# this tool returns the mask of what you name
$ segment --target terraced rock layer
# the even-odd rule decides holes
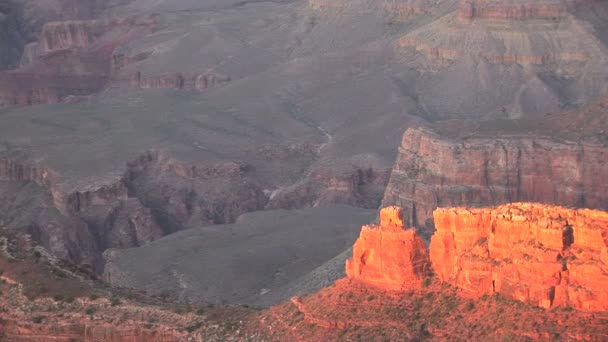
[[[538,202],[577,207],[600,209],[608,208],[608,187],[604,180],[608,175],[608,164],[604,163],[608,155],[608,150],[601,144],[581,142],[558,142],[546,138],[527,136],[505,136],[498,138],[477,138],[450,140],[423,129],[408,129],[404,134],[397,158],[383,200],[383,206],[397,205],[404,208],[404,221],[406,226],[424,227],[422,234],[429,237],[433,230],[432,211],[439,207],[460,206],[476,207],[523,201]]]
[[[465,208],[439,209],[434,212],[435,224],[438,230],[432,237],[430,247],[430,257],[435,272],[439,278],[478,296],[497,293],[503,296],[547,308],[563,306],[592,311],[608,311],[608,212],[584,209],[577,210],[531,203],[517,203],[487,209],[469,209]]]

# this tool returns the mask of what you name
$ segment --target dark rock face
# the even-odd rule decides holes
[[[403,207],[406,226],[424,227],[427,238],[433,230],[432,213],[435,208],[449,206],[484,206],[523,201],[531,201],[569,206],[601,209],[608,208],[607,186],[603,180],[608,176],[608,166],[604,162],[608,156],[608,148],[596,144],[559,142],[544,138],[536,138],[527,136],[492,138],[478,138],[454,141],[444,139],[429,131],[417,129],[410,129],[405,132],[399,152],[383,201],[383,206],[397,205]]]
[[[314,169],[300,182],[271,196],[268,207],[273,209],[280,208],[284,209],[306,207],[315,207],[339,203],[365,208],[376,209],[380,203],[389,177],[389,171],[372,167],[364,168],[354,167],[343,172],[329,168],[318,167]]]
[[[99,188],[67,194],[57,185],[56,176],[48,168],[31,166],[14,159],[0,159],[0,215],[6,228],[28,234],[57,257],[78,263],[82,262],[92,264],[96,270],[102,270],[101,253],[108,248],[123,248],[140,246],[172,232],[200,225],[232,222],[242,213],[263,209],[268,199],[263,192],[248,176],[241,166],[232,162],[215,164],[207,167],[184,164],[158,153],[148,153],[128,164],[123,176],[114,183]]]
[[[0,3],[0,70],[16,66],[17,65],[25,42],[18,13],[18,7],[14,4],[10,2]]]

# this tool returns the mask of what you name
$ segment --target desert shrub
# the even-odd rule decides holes
[[[85,314],[90,315],[94,314],[97,310],[96,308],[92,306],[88,306],[85,310]]]
[[[110,305],[113,306],[117,306],[121,304],[122,304],[122,302],[119,297],[115,296],[112,296],[110,300]]]
[[[186,327],[185,330],[190,333],[194,332],[194,331],[199,329],[202,325],[201,321]]]
[[[465,309],[465,310],[469,311],[473,309],[474,309],[475,305],[473,301],[471,300],[466,304]]]
[[[422,286],[425,287],[425,288],[430,286],[432,282],[432,279],[430,277],[426,277],[423,281]]]

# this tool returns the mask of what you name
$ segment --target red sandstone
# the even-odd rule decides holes
[[[380,214],[380,226],[367,225],[363,227],[359,238],[354,245],[353,258],[346,261],[346,272],[348,277],[360,280],[364,282],[387,290],[398,291],[417,286],[426,275],[430,268],[428,256],[423,240],[419,237],[414,229],[404,229],[401,208],[395,207],[383,208]]]
[[[516,203],[488,209],[471,209],[463,208],[437,209],[434,213],[436,232],[431,239],[430,256],[435,272],[441,280],[451,283],[474,295],[480,295],[498,293],[505,297],[531,303],[545,308],[567,306],[582,310],[597,311],[608,311],[608,265],[605,258],[608,253],[608,213],[585,209],[577,210],[531,203]]]

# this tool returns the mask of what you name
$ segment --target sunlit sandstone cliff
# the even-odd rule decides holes
[[[488,209],[468,209],[464,208],[438,209],[433,213],[437,230],[431,240],[430,255],[435,272],[441,280],[449,282],[475,295],[498,293],[503,296],[544,307],[567,306],[584,310],[608,311],[608,213],[599,211],[584,209],[577,210],[560,207],[526,203],[516,203]]]
[[[429,252],[414,230],[403,230],[402,208],[392,207],[381,209],[379,226],[364,226],[353,250],[353,258],[345,263],[348,277],[384,290],[399,291],[415,288],[429,273],[429,255],[433,270],[439,279],[460,288],[469,295],[478,296],[495,294],[546,308],[557,307],[567,307],[591,311],[608,311],[608,213],[596,210],[582,209],[578,210],[532,203],[516,203],[491,208],[468,209],[464,208],[438,209],[433,213],[437,230],[431,240]]]
[[[608,208],[608,184],[604,181],[608,175],[608,164],[604,163],[608,156],[608,151],[603,145],[580,142],[559,142],[545,138],[528,136],[505,136],[498,138],[447,139],[423,129],[408,129],[404,134],[397,158],[383,200],[383,206],[396,205],[404,208],[404,221],[406,226],[425,227],[422,232],[428,237],[433,231],[432,211],[438,207],[459,206],[477,207],[523,201],[539,202],[560,205],[598,209]]]
[[[428,254],[423,241],[417,234],[414,229],[404,229],[402,215],[402,209],[398,207],[388,207],[380,211],[380,225],[364,225],[360,235],[353,248],[353,258],[346,261],[346,272],[349,278],[353,278],[389,290],[402,290],[419,285],[423,278],[429,274],[430,266]]]

